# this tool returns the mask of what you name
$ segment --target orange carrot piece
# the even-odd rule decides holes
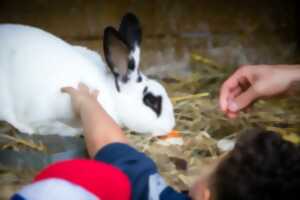
[[[172,138],[180,138],[181,136],[179,131],[173,130],[172,131],[167,134],[168,135],[162,136],[157,137],[162,140],[164,140]]]

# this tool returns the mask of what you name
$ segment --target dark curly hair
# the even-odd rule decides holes
[[[256,130],[249,130],[239,138],[234,149],[220,163],[215,172],[212,185],[214,196],[213,200],[279,200],[300,199],[300,147],[290,142],[283,140],[280,135],[270,131]]]

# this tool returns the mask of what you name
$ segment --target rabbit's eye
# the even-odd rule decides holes
[[[151,93],[146,93],[144,96],[143,100],[144,104],[152,109],[157,115],[157,117],[159,117],[161,113],[161,111],[162,97],[160,96],[156,96]]]

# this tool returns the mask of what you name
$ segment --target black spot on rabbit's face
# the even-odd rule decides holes
[[[148,88],[149,87],[145,87],[143,91],[144,96],[145,94],[146,92],[147,94]]]
[[[134,71],[135,69],[135,63],[134,59],[130,59],[128,63],[128,70]]]
[[[140,83],[143,82],[143,78],[141,74],[140,70],[138,70],[138,76],[136,81],[138,82],[136,83]]]
[[[156,113],[157,117],[159,117],[161,113],[162,102],[162,98],[159,94],[159,96],[156,96],[150,92],[147,92],[147,86],[144,90],[144,95],[143,100],[144,104],[150,108]]]
[[[138,84],[139,83],[142,82],[142,77],[140,75],[137,79]]]

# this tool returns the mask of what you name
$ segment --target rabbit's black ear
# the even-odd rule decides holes
[[[129,56],[130,50],[127,43],[126,43],[117,30],[112,27],[107,27],[104,32],[103,47],[105,59],[109,67],[116,78],[119,77],[124,81],[128,79],[127,75],[128,73],[127,69],[128,71]]]
[[[133,49],[137,46],[139,47],[141,42],[142,36],[142,32],[139,20],[138,19],[135,15],[131,13],[127,13],[127,14],[123,16],[119,29],[119,32],[120,34],[124,39],[130,47],[130,50],[135,50]]]

